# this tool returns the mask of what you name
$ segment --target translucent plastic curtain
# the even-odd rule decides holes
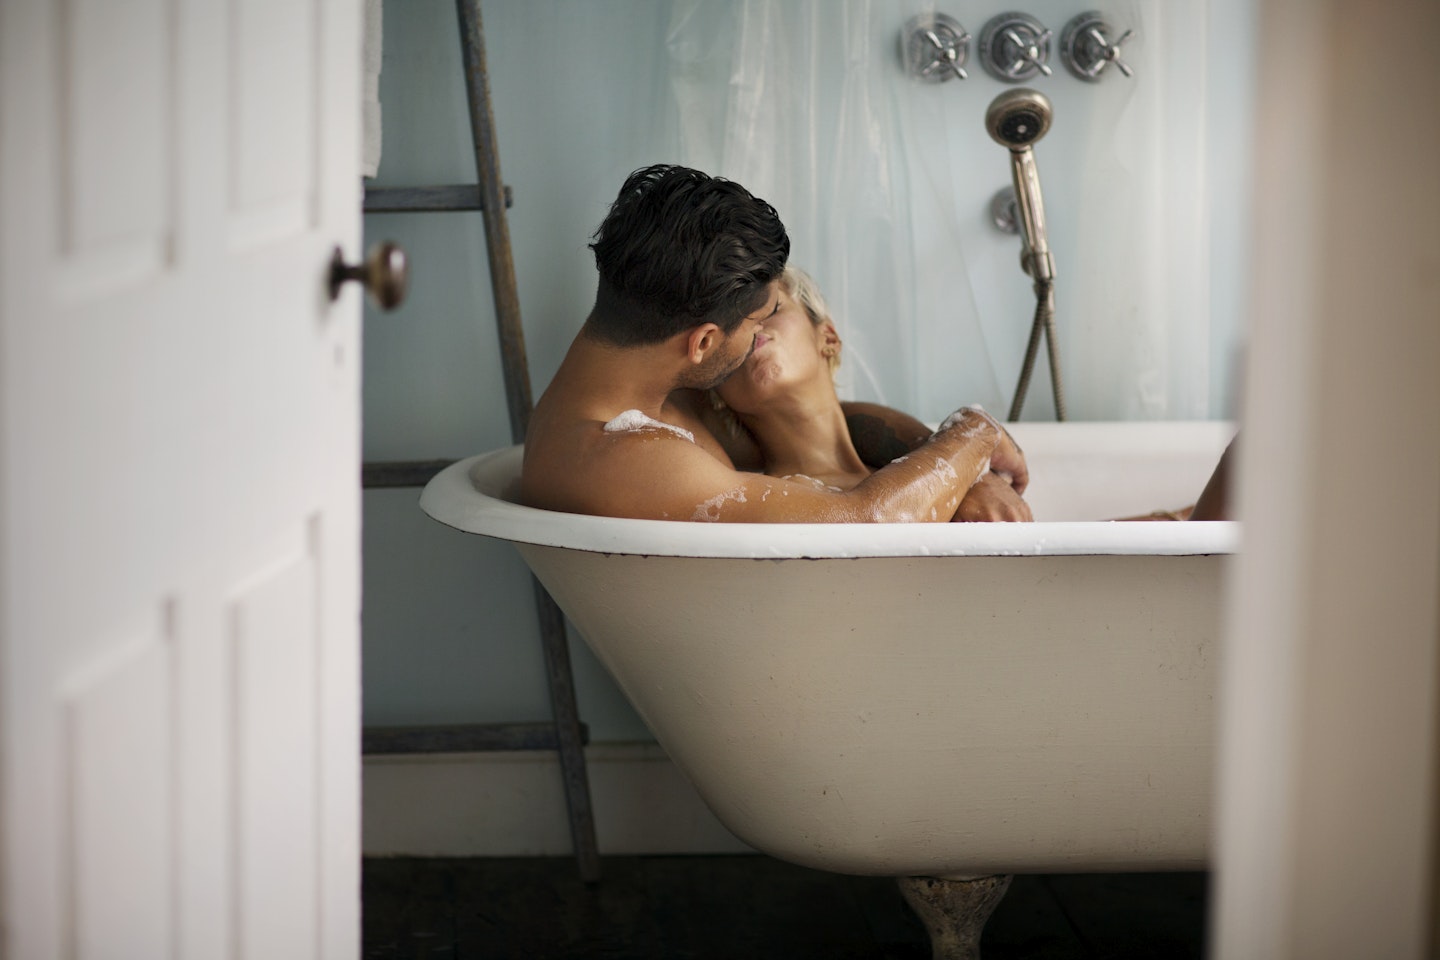
[[[896,96],[894,26],[895,4],[757,0],[735,3],[682,0],[674,5],[668,39],[678,111],[680,151],[685,163],[737,180],[776,206],[792,236],[792,261],[810,271],[820,283],[839,321],[845,343],[840,386],[849,396],[913,407],[917,397],[903,386],[912,380],[918,318],[909,172],[903,160],[904,138]]]
[[[990,196],[1009,184],[1009,157],[983,130],[984,109],[1008,85],[986,75],[972,54],[968,80],[926,85],[905,74],[899,53],[902,25],[932,4],[894,0],[675,0],[666,35],[672,109],[665,121],[679,161],[738,181],[776,206],[792,235],[792,260],[815,275],[836,313],[846,347],[839,386],[848,398],[880,400],[936,421],[960,403],[980,402],[1003,413],[1015,388],[1033,309],[1030,285],[1018,266],[1019,240],[996,231],[987,214]],[[1057,265],[1058,326],[1069,413],[1075,419],[1187,419],[1226,413],[1215,369],[1239,319],[1216,324],[1211,308],[1211,159],[1214,110],[1206,80],[1215,52],[1206,49],[1207,4],[1175,5],[1160,1],[1111,4],[1106,17],[1137,34],[1124,51],[1137,76],[1088,84],[1066,73],[1058,58],[1059,30],[1080,8],[1053,0],[1034,0],[1025,9],[1053,29],[1051,76],[1028,81],[1056,105],[1052,129],[1036,148]],[[1025,419],[1052,418],[1047,368],[1042,357],[1025,404]],[[951,11],[976,38],[988,17],[1012,7],[971,5]]]

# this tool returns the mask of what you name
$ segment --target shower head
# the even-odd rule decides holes
[[[1026,88],[1017,88],[1002,93],[993,100],[986,112],[985,125],[991,137],[998,143],[1012,150],[1020,150],[1028,147],[1043,137],[1050,125],[1052,114],[1051,101],[1038,91]]]
[[[986,113],[985,126],[992,138],[1009,150],[1018,213],[1024,240],[1021,259],[1023,269],[1038,282],[1051,282],[1054,277],[1053,259],[1048,248],[1040,184],[1032,147],[1048,130],[1052,114],[1051,104],[1043,94],[1028,88],[1007,90],[993,100]]]

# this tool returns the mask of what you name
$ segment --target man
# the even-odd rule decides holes
[[[1013,518],[1027,479],[1024,457],[994,420],[978,409],[964,408],[908,456],[883,467],[849,491],[835,491],[813,483],[740,471],[701,420],[698,397],[740,367],[754,347],[756,328],[779,308],[778,279],[789,256],[789,238],[775,210],[736,183],[678,166],[654,165],[630,175],[592,243],[600,275],[595,306],[530,418],[520,493],[528,505],[561,511],[631,518],[749,522],[889,522],[949,520],[973,487],[983,503],[966,511],[967,518]],[[997,494],[992,472],[1012,479],[1014,487]]]

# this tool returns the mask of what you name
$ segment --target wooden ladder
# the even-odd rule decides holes
[[[481,211],[483,218],[512,438],[514,443],[523,443],[533,404],[506,209],[512,204],[510,189],[502,184],[489,91],[480,0],[456,0],[478,184],[409,188],[366,188],[364,206],[365,213]],[[365,728],[362,753],[370,755],[515,750],[556,750],[559,754],[572,839],[582,879],[589,884],[599,880],[600,869],[584,751],[588,731],[579,721],[563,614],[543,586],[532,577],[554,722],[383,728]],[[423,486],[452,460],[364,463],[361,486],[368,488]]]

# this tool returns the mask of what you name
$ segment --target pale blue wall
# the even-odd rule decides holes
[[[543,3],[513,1],[484,4],[487,54],[502,173],[515,198],[509,220],[535,396],[551,377],[593,299],[593,261],[586,245],[626,172],[657,159],[649,143],[667,0]],[[549,719],[549,703],[527,570],[511,547],[454,532],[427,519],[416,507],[417,490],[379,490],[364,494],[364,716],[366,725],[462,722],[504,722]],[[459,457],[510,443],[481,217],[477,214],[367,215],[365,240],[397,239],[409,252],[413,276],[409,301],[392,315],[367,310],[365,321],[364,454],[367,461]],[[454,5],[446,0],[394,0],[385,4],[382,164],[374,184],[404,186],[474,182],[475,172]],[[571,643],[581,711],[596,740],[648,739],[648,733],[583,645]],[[555,48],[576,49],[578,37],[592,53],[580,59],[558,59]]]
[[[515,193],[509,220],[535,396],[548,383],[593,298],[593,261],[586,245],[626,172],[668,157],[662,133],[664,33],[676,0],[492,0],[484,5],[491,86],[503,177]],[[415,505],[418,491],[367,491],[364,520],[364,704],[366,725],[546,720],[549,710],[528,574],[511,547],[446,529],[425,518]],[[409,301],[394,314],[365,313],[364,457],[372,461],[464,456],[510,443],[481,220],[478,214],[367,215],[366,243],[394,238],[409,251],[414,279]],[[474,182],[474,167],[454,11],[451,0],[391,0],[385,4],[384,67],[380,81],[385,137],[378,185],[402,186]],[[1204,169],[1215,189],[1208,271],[1210,292],[1211,416],[1228,416],[1245,292],[1245,190],[1248,150],[1250,0],[1213,0],[1207,7],[1204,55],[1189,58],[1215,67],[1194,111],[1211,127]],[[582,712],[595,740],[643,739],[649,734],[584,646],[571,640]],[[1014,5],[998,3],[945,6],[975,32],[988,16]],[[1055,83],[1076,84],[1057,63]],[[1057,31],[1065,16],[1047,15]],[[1077,0],[1069,16],[1091,6]],[[1038,375],[1032,397],[1046,390]]]

